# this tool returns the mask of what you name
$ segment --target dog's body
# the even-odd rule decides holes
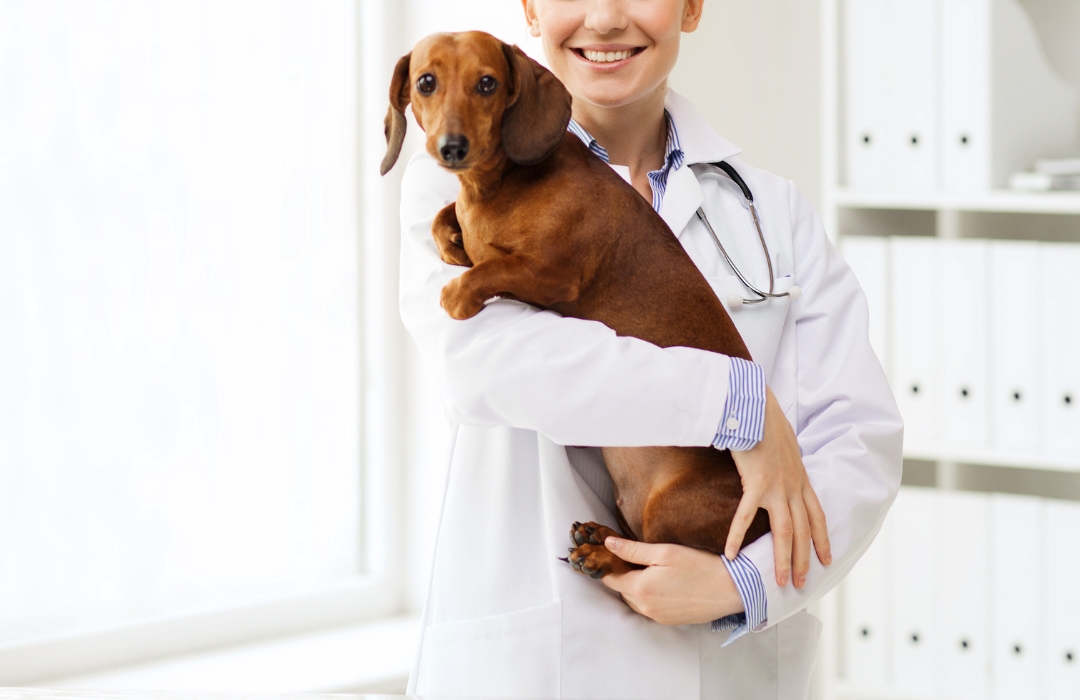
[[[501,70],[509,89],[501,121],[466,138],[453,131],[449,155],[446,133],[439,134],[426,106],[413,105],[418,119],[428,122],[428,150],[458,173],[462,185],[458,200],[438,213],[431,230],[444,261],[471,268],[444,288],[441,303],[451,316],[462,320],[482,311],[484,302],[496,296],[520,300],[567,316],[600,321],[621,335],[637,337],[662,347],[687,346],[750,360],[748,351],[722,304],[668,227],[645,199],[567,130],[569,96],[553,76],[514,47],[507,47],[485,33],[430,36],[397,65],[388,118],[389,151],[383,172],[394,164],[403,134],[403,90],[430,75],[444,90],[438,124],[467,131],[471,83]],[[602,448],[615,489],[621,525],[627,534],[647,542],[681,544],[722,553],[743,490],[731,453],[710,448]],[[570,535],[576,546],[569,558],[575,569],[597,577],[634,568],[605,549],[603,538],[615,532],[593,523],[575,523]],[[769,531],[768,515],[760,509],[743,542],[747,544]],[[530,108],[528,125],[519,125],[514,106]],[[468,163],[469,144],[479,142],[482,156]],[[462,65],[478,55],[476,70]],[[451,114],[450,104],[466,103]]]

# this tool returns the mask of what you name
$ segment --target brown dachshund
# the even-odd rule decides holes
[[[381,171],[386,174],[398,159],[406,128],[404,109],[411,103],[416,120],[426,134],[426,151],[461,180],[460,197],[437,214],[431,230],[445,263],[470,267],[442,290],[441,305],[455,320],[473,317],[493,296],[515,299],[568,316],[600,321],[621,335],[634,336],[662,347],[687,346],[750,360],[749,352],[719,299],[665,223],[642,196],[568,131],[572,98],[555,76],[516,48],[480,31],[428,36],[397,63],[392,80],[386,127],[388,149]],[[731,453],[710,448],[603,447],[603,455],[614,485],[620,525],[626,535],[651,543],[675,543],[722,553],[743,490]],[[573,568],[596,578],[639,568],[617,558],[602,545],[606,536],[619,534],[596,523],[575,523],[571,531]],[[759,509],[743,543],[752,542],[770,530],[767,512]]]

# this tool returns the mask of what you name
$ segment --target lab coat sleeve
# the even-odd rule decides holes
[[[462,424],[518,427],[537,431],[558,444],[598,446],[710,446],[717,432],[728,393],[730,359],[726,356],[690,348],[661,348],[636,338],[620,337],[601,323],[569,318],[508,299],[489,302],[477,316],[463,321],[451,319],[439,305],[441,288],[467,268],[443,263],[429,229],[437,212],[457,197],[457,180],[422,152],[413,157],[403,178],[401,206],[402,244],[399,306],[404,324],[417,343],[423,359],[438,380],[442,396],[453,419]]]
[[[760,571],[767,595],[767,621],[758,630],[772,626],[806,607],[839,583],[873,541],[899,488],[902,468],[902,421],[883,370],[868,340],[868,305],[854,275],[828,239],[817,213],[790,184],[791,221],[794,228],[795,278],[803,288],[803,296],[792,304],[796,336],[797,374],[796,431],[810,481],[825,511],[834,563],[824,568],[814,555],[804,588],[776,585],[772,534],[766,535],[742,550]]]

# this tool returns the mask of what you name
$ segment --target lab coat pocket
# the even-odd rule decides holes
[[[431,625],[424,630],[415,688],[415,695],[494,697],[560,697],[561,602],[556,602],[502,615]]]
[[[791,302],[790,297],[771,298],[758,304],[732,305],[728,300],[733,296],[750,299],[755,297],[734,274],[721,276],[707,276],[706,279],[732,319],[749,350],[753,360],[764,368],[768,379],[771,376],[781,337],[786,321]],[[775,279],[773,294],[787,293],[795,284],[791,275]]]

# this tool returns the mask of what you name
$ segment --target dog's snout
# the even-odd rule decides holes
[[[445,134],[439,138],[438,145],[439,154],[447,164],[455,164],[459,163],[465,159],[469,150],[469,142],[468,138],[460,134]]]

